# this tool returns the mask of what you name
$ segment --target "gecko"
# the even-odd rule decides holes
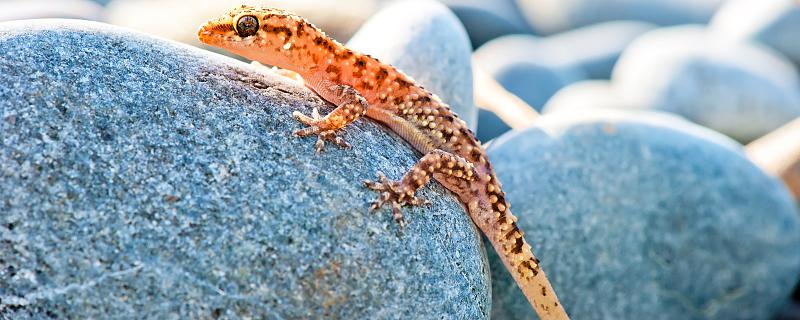
[[[387,205],[391,207],[393,219],[402,227],[406,224],[401,208],[426,203],[416,192],[433,178],[458,197],[473,222],[487,237],[525,296],[541,319],[569,319],[565,310],[517,224],[517,219],[510,211],[505,195],[481,144],[463,121],[438,97],[424,88],[403,72],[368,55],[354,51],[327,36],[324,32],[300,16],[280,9],[258,6],[241,5],[222,15],[203,24],[198,31],[198,38],[202,43],[221,48],[259,63],[279,68],[300,77],[305,85],[336,108],[323,117],[315,108],[309,116],[296,111],[291,114],[306,127],[293,133],[299,137],[317,135],[316,151],[321,153],[327,141],[345,148],[350,145],[337,133],[360,118],[366,117],[383,124],[405,140],[423,156],[399,181],[390,180],[378,171],[378,181],[364,180],[364,186],[379,193],[369,209],[373,211]]]

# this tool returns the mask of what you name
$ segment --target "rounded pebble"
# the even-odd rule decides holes
[[[717,13],[712,20],[711,28],[722,36],[741,41],[757,41],[767,45],[790,58],[796,65],[800,67],[800,2],[793,0],[772,0],[766,1],[732,0],[727,2]]]
[[[574,83],[561,89],[549,99],[543,109],[543,113],[547,113],[573,111],[587,109],[614,109],[621,108],[622,102],[616,93],[612,84],[606,80],[587,80]]]
[[[542,116],[531,128],[509,133],[494,140],[487,150],[518,221],[567,311],[573,319],[769,319],[785,304],[800,273],[800,216],[791,197],[781,182],[765,174],[745,157],[739,145],[722,135],[668,115],[640,113],[635,115],[609,111],[585,112],[575,114],[561,113]],[[498,268],[502,264],[491,248],[489,253],[492,272],[492,319],[533,319],[535,315],[507,272]]]
[[[536,31],[542,34],[552,34],[598,23],[617,20],[637,20],[662,25],[671,25],[691,23],[707,23],[716,11],[725,0],[516,0],[519,7],[527,20]]]
[[[347,44],[350,48],[373,56],[396,67],[427,89],[440,97],[474,132],[477,121],[477,111],[473,101],[473,93],[472,70],[470,58],[472,49],[466,32],[456,16],[441,3],[431,0],[412,0],[397,2],[389,5],[373,16],[353,37]]]
[[[482,109],[478,109],[478,127],[476,131],[476,136],[480,142],[487,142],[496,137],[512,129],[511,127],[496,114],[490,110]]]
[[[474,52],[473,59],[476,64],[491,76],[507,90],[520,98],[538,111],[553,94],[566,85],[586,78],[585,72],[576,65],[564,65],[557,57],[537,54],[543,47],[537,37],[528,35],[509,35],[490,41]]]
[[[382,0],[347,0],[327,1],[305,0],[225,0],[203,1],[201,6],[195,0],[165,0],[151,1],[129,0],[111,0],[107,7],[109,23],[160,36],[173,40],[186,43],[227,54],[227,53],[201,44],[197,39],[197,28],[202,23],[241,4],[258,4],[283,9],[300,15],[335,39],[342,41],[347,41],[369,17],[378,10]]]
[[[468,33],[473,47],[477,47],[493,39],[504,35],[524,33],[532,33],[532,31],[518,10],[513,0],[496,0],[492,1],[478,0],[439,0],[451,9],[463,24]]]
[[[781,56],[766,48],[755,44],[727,41],[716,36],[704,27],[689,25],[654,30],[640,37],[626,49],[614,69],[612,79],[617,92],[628,107],[672,112],[683,116],[694,122],[721,132],[743,142],[751,141],[777,128],[800,115],[800,77],[791,63]]]
[[[456,198],[435,182],[419,191],[432,205],[403,209],[409,224],[401,235],[388,207],[371,214],[368,207],[378,194],[362,186],[362,179],[374,179],[379,171],[396,180],[419,159],[409,147],[381,125],[363,118],[340,133],[354,147],[343,150],[329,143],[323,153],[315,154],[315,138],[297,138],[291,133],[304,126],[292,118],[293,109],[308,115],[317,106],[324,115],[332,109],[314,93],[290,80],[219,55],[104,24],[65,20],[40,20],[0,24],[0,218],[0,318],[17,319],[64,318],[129,318],[182,319],[241,318],[266,319],[332,318],[350,319],[383,318],[487,319],[490,306],[488,270],[478,232]]]
[[[54,18],[64,18],[79,19],[101,21],[105,19],[104,7],[92,1],[82,0],[4,0],[0,2],[0,22],[5,21],[29,19]]]

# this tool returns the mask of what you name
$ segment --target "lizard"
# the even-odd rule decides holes
[[[259,63],[275,67],[302,78],[304,84],[336,108],[323,117],[315,108],[309,116],[296,111],[291,114],[306,127],[293,133],[299,137],[317,135],[316,150],[321,153],[327,141],[343,147],[350,147],[337,133],[359,118],[367,117],[385,125],[424,156],[398,181],[389,180],[379,171],[377,181],[364,180],[364,186],[378,192],[378,198],[370,207],[371,212],[389,204],[393,217],[401,228],[406,224],[400,207],[427,203],[416,192],[433,178],[457,196],[474,223],[485,234],[522,291],[541,319],[569,319],[566,312],[517,224],[517,219],[509,210],[509,205],[495,173],[481,144],[463,121],[438,97],[424,88],[403,72],[368,55],[354,51],[327,36],[324,32],[300,16],[280,9],[260,6],[241,5],[222,15],[203,24],[198,31],[198,38],[202,43],[221,48]]]

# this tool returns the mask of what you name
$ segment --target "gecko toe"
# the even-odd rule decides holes
[[[315,134],[319,131],[317,127],[308,127],[306,128],[297,130],[293,132],[294,135],[299,137],[303,137]]]
[[[364,180],[364,186],[379,193],[378,198],[370,205],[370,212],[374,212],[381,208],[385,204],[390,204],[393,219],[397,222],[401,232],[407,224],[401,209],[404,206],[416,206],[431,203],[427,199],[414,196],[410,188],[405,186],[401,182],[389,181],[383,173],[378,172],[378,181]]]
[[[405,220],[399,204],[395,202],[395,203],[392,204],[392,214],[393,218],[398,225],[399,228],[401,232],[403,231],[406,225],[407,224]]]
[[[351,145],[345,141],[342,137],[338,136],[334,130],[325,130],[320,127],[317,120],[312,120],[306,116],[296,111],[294,114],[297,120],[309,126],[308,127],[294,131],[293,134],[299,137],[304,137],[317,134],[318,138],[315,144],[315,150],[319,153],[323,152],[325,144],[325,142],[331,142],[342,148],[351,148]]]
[[[292,116],[300,122],[307,125],[314,125],[315,120],[312,118],[305,115],[298,111],[293,111]]]

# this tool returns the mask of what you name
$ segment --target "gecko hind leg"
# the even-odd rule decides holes
[[[314,108],[310,117],[303,114],[297,111],[293,111],[293,116],[300,122],[308,126],[293,133],[297,136],[302,137],[317,134],[318,139],[315,145],[318,153],[324,150],[325,141],[330,141],[344,148],[351,147],[343,138],[336,135],[336,130],[343,128],[365,114],[368,107],[366,99],[357,92],[354,88],[344,85],[321,86],[325,89],[315,88],[320,95],[326,100],[336,105],[338,107],[324,117],[320,116],[318,109]]]
[[[424,156],[399,181],[389,181],[382,173],[378,173],[378,181],[365,180],[364,185],[368,188],[378,192],[380,197],[371,205],[370,210],[375,211],[387,203],[391,204],[394,219],[399,225],[401,230],[405,227],[406,223],[401,210],[401,206],[413,206],[431,203],[425,199],[414,195],[417,190],[426,185],[434,174],[441,176],[446,188],[451,189],[462,187],[462,183],[473,181],[478,175],[473,164],[461,157],[441,150],[434,150]]]
[[[406,224],[401,210],[401,206],[408,205],[414,206],[417,205],[427,204],[431,203],[425,198],[414,196],[415,191],[407,186],[402,185],[401,181],[389,181],[382,172],[377,172],[379,181],[364,180],[364,185],[368,188],[380,193],[378,199],[374,201],[370,207],[370,211],[374,212],[386,203],[391,203],[392,213],[393,218],[398,224],[402,230]]]

